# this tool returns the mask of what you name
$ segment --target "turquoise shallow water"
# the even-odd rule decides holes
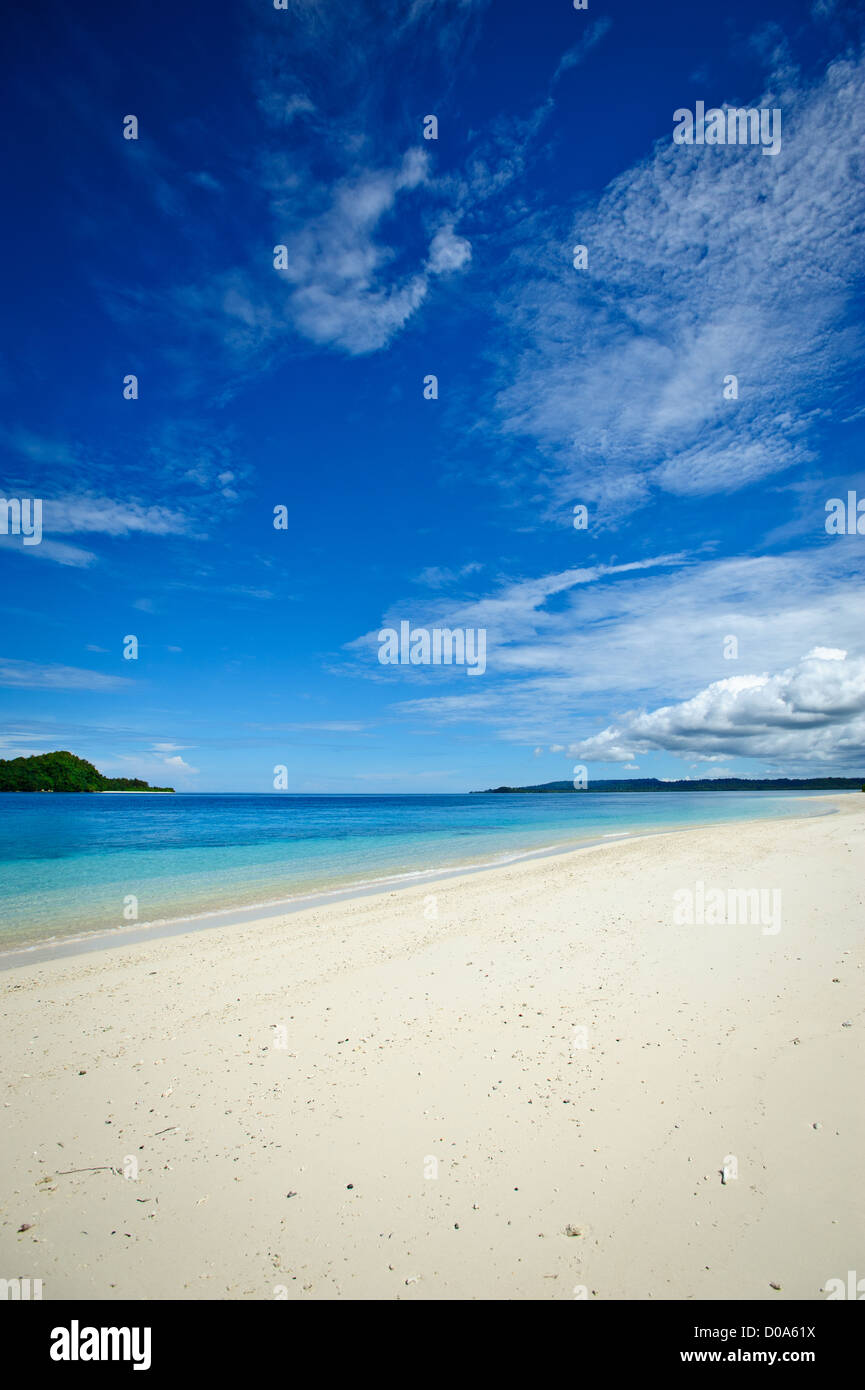
[[[75,795],[17,794],[0,796],[0,952],[43,941],[209,913],[221,909],[272,903],[314,893],[493,862],[517,854],[578,845],[612,835],[726,821],[819,813],[832,804],[804,800],[802,794],[675,791],[670,793],[380,796],[209,795]],[[137,918],[123,915],[128,898],[136,898]]]

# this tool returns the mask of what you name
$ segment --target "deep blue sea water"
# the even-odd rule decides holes
[[[675,791],[667,793],[584,794],[323,796],[210,794],[141,795],[0,794],[0,953],[38,942],[131,926],[133,918],[123,916],[126,899],[135,897],[139,926],[230,908],[273,903],[327,890],[359,887],[383,880],[422,876],[458,866],[488,864],[517,854],[588,843],[616,833],[653,831],[714,822],[816,813],[830,808],[831,802],[802,801],[802,794]]]

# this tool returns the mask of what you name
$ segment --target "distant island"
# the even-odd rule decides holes
[[[58,751],[44,754],[7,760],[0,759],[0,792],[57,792],[64,793],[122,791],[155,792],[174,792],[172,787],[152,787],[145,781],[135,778],[109,778],[100,773],[93,764],[67,751]]]
[[[664,780],[653,778],[631,779],[591,780],[584,789],[575,788],[572,781],[558,781],[537,785],[520,787],[502,786],[474,794],[505,793],[513,794],[574,792],[578,790],[585,792],[640,792],[688,790],[693,791],[737,791],[766,790],[787,791],[792,790],[865,791],[865,776],[850,778],[832,777],[797,779],[720,778]]]

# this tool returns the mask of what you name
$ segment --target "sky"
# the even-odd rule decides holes
[[[562,0],[310,0],[60,5],[12,8],[2,82],[7,248],[3,261],[7,351],[0,366],[0,481],[4,498],[42,502],[42,540],[1,532],[0,757],[68,748],[106,771],[188,791],[271,792],[277,767],[289,792],[451,792],[570,779],[581,766],[589,778],[858,775],[865,772],[865,533],[862,370],[865,77],[862,10],[844,0],[735,0],[722,6]],[[780,146],[676,143],[674,115],[698,106],[780,112]],[[382,664],[380,632],[483,631],[485,665]],[[849,533],[827,532],[827,503],[854,493]]]

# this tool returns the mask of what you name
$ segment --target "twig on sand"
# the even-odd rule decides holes
[[[82,1172],[95,1171],[117,1171],[113,1165],[98,1165],[100,1166],[78,1168],[71,1170],[58,1170],[58,1175],[68,1175]]]

